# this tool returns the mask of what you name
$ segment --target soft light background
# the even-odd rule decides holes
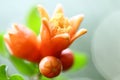
[[[43,5],[52,16],[52,13],[57,4],[60,3],[63,5],[65,13],[65,15],[69,17],[79,14],[84,14],[85,16],[85,18],[81,26],[87,29],[88,29],[88,33],[84,36],[81,38],[77,39],[75,43],[72,46],[71,44],[71,49],[79,51],[84,52],[87,54],[88,58],[88,63],[86,67],[77,72],[73,74],[74,73],[65,74],[70,77],[70,80],[120,80],[120,35],[120,0],[0,0],[0,32],[4,32],[9,27],[11,27],[11,24],[15,22],[23,24],[25,24],[25,20],[28,12],[31,8],[33,6],[39,4]],[[0,64],[3,63],[8,64],[6,65],[10,66],[9,70],[12,74],[13,73],[17,72],[12,65],[12,64],[9,63],[9,61],[1,57],[0,58]]]

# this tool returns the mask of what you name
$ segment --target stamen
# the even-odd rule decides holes
[[[71,28],[70,23],[68,19],[64,17],[63,13],[58,13],[54,15],[52,19],[51,17],[50,24],[52,25],[51,28],[52,33],[55,33],[53,35],[65,33],[68,33],[69,32]]]

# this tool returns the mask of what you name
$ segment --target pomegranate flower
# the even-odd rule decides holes
[[[62,6],[60,5],[57,6],[54,13],[52,18],[49,17],[48,14],[44,8],[40,5],[38,7],[39,14],[40,12],[42,22],[40,34],[37,38],[37,36],[36,34],[26,27],[25,27],[22,25],[15,24],[12,30],[7,33],[4,37],[7,47],[11,53],[13,55],[20,58],[33,62],[39,63],[42,58],[48,56],[60,57],[61,51],[69,47],[72,42],[79,37],[86,33],[88,31],[85,29],[81,29],[78,31],[77,31],[82,21],[84,16],[83,15],[79,15],[75,16],[70,19],[64,17]]]
[[[35,62],[39,62],[40,60],[40,59],[39,55],[40,57],[39,48],[37,37],[34,32],[33,32],[26,27],[25,27],[22,25],[15,24],[14,23],[13,28],[12,30],[8,30],[10,31],[4,36],[5,42],[7,46],[7,47],[11,54],[17,57],[28,60],[29,61]]]
[[[83,15],[79,15],[75,16],[70,19],[69,19],[65,17],[64,18],[63,9],[61,5],[59,5],[57,6],[54,13],[52,18],[50,18],[48,14],[44,8],[40,5],[38,6],[38,10],[41,16],[42,24],[40,34],[40,43],[41,41],[40,48],[41,54],[43,57],[48,56],[54,56],[58,57],[60,56],[60,52],[68,47],[73,41],[87,32],[87,30],[85,29],[81,29],[78,31],[77,31],[82,21],[84,16]]]

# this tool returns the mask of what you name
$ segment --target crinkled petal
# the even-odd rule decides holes
[[[70,42],[72,43],[74,40],[83,35],[88,32],[87,31],[87,30],[83,28],[84,29],[80,29],[77,33],[76,31],[76,34],[72,37]]]
[[[40,14],[41,18],[47,18],[49,21],[49,16],[47,12],[43,7],[44,6],[38,5],[38,10]]]
[[[10,53],[14,53],[12,52],[13,50],[13,48],[8,34],[5,34],[4,37],[5,44],[7,48]]]
[[[51,55],[52,57],[52,53],[53,53],[51,49],[52,48],[51,41],[51,34],[50,33],[48,20],[45,18],[42,19],[42,24],[40,34],[41,39],[40,50],[42,57],[49,56]]]
[[[58,4],[55,9],[53,15],[54,17],[54,15],[59,13],[63,13],[63,8],[61,4]]]
[[[70,35],[71,37],[75,34],[79,27],[84,17],[84,15],[78,15],[76,16],[75,16],[70,19],[70,23],[72,27],[72,29],[70,31]]]
[[[21,25],[15,25],[16,31],[18,33],[8,33],[8,36],[10,37],[5,37],[6,44],[10,47],[12,54],[17,57],[25,59],[30,61],[37,62],[35,61],[37,56],[39,57],[40,55],[38,51],[39,49],[39,47],[36,35],[31,31],[25,27]],[[33,53],[35,58],[30,58],[34,56],[32,55]]]
[[[49,28],[49,24],[47,19],[45,18],[42,19],[42,24],[40,33],[41,37],[41,41],[46,41],[46,42],[50,40],[51,36]]]
[[[60,34],[53,37],[52,40],[52,41],[54,48],[57,48],[54,50],[59,51],[60,51],[68,47],[70,43],[70,37],[68,33],[63,33],[65,34]]]
[[[41,44],[41,48],[40,49],[42,57],[48,56],[52,56],[59,57],[61,52],[61,50],[66,49],[64,48],[68,47],[69,43],[70,43],[70,39],[68,34],[67,33],[65,34],[58,35],[52,38],[49,43],[47,42],[42,42]]]

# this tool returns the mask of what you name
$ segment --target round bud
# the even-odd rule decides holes
[[[73,64],[74,62],[74,58],[73,53],[70,49],[66,49],[62,51],[60,58],[61,62],[62,62],[63,70],[64,71],[68,70]]]
[[[57,58],[52,56],[48,56],[46,57],[45,57],[41,60],[39,64],[39,68],[41,73],[42,74],[47,77],[50,78],[51,78],[55,77],[59,75],[62,69],[62,65],[60,60]]]

